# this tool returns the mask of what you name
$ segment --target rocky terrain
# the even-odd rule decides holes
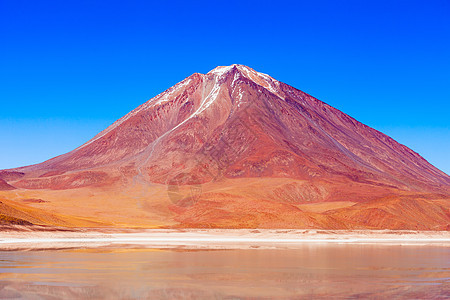
[[[299,90],[243,65],[216,67],[207,74],[195,73],[166,91],[148,101],[117,121],[85,144],[70,152],[36,165],[0,171],[0,215],[34,224],[76,227],[95,227],[256,228],[388,229],[450,230],[450,177],[430,164],[418,154],[384,134],[359,122],[342,112]]]

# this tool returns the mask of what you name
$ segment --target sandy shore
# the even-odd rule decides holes
[[[364,230],[356,231],[334,230],[258,229],[129,229],[125,230],[113,229],[88,229],[66,230],[49,229],[43,230],[30,230],[26,228],[15,228],[0,230],[0,250],[24,249],[81,248],[114,247],[171,248],[238,249],[261,247],[266,248],[293,248],[311,243],[370,244],[427,245],[431,244],[450,247],[450,231],[403,231],[381,230]]]

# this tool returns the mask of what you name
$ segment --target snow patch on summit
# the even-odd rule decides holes
[[[230,65],[232,66],[219,66],[215,68],[206,74],[213,74],[220,77],[221,76],[231,70],[235,65]]]

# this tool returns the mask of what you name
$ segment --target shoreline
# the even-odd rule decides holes
[[[120,229],[108,228],[61,230],[42,230],[34,231],[17,229],[0,231],[0,250],[53,249],[76,248],[173,248],[200,249],[237,249],[260,248],[294,248],[314,244],[360,244],[383,245],[430,245],[450,247],[450,231],[377,230],[336,230],[302,229]]]

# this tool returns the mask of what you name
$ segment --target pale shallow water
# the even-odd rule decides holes
[[[450,299],[450,246],[423,246],[311,244],[291,249],[190,250],[184,249],[88,249],[13,251],[0,251],[0,298],[19,299],[208,299],[326,299],[331,298],[418,299]]]

